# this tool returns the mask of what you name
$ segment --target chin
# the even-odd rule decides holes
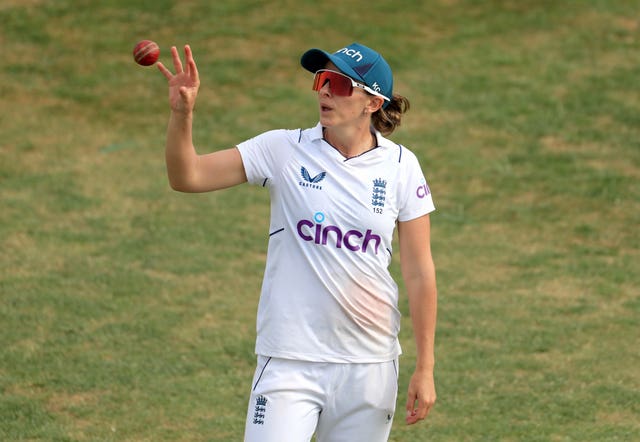
[[[327,117],[323,117],[321,114],[319,120],[323,127],[329,127],[333,125],[332,123],[332,119]]]

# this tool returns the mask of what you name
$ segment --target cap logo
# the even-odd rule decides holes
[[[376,81],[371,86],[372,89],[377,92],[381,92],[381,88]]]
[[[363,55],[358,51],[353,49],[343,48],[337,51],[336,50],[336,54],[342,53],[354,59],[358,62],[362,61],[363,57]]]

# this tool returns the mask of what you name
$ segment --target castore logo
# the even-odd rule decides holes
[[[303,166],[302,166],[300,171],[303,181],[299,181],[299,185],[303,187],[309,187],[317,189],[322,189],[321,185],[317,184],[326,178],[327,172],[322,172],[312,177],[308,170]]]

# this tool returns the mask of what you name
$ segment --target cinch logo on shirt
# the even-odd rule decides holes
[[[297,232],[300,238],[306,241],[325,246],[329,244],[339,248],[346,247],[349,251],[366,253],[369,248],[372,247],[374,254],[378,254],[379,247],[382,241],[380,236],[368,229],[363,233],[357,230],[349,230],[345,232],[337,226],[333,225],[323,225],[322,223],[325,219],[325,215],[321,212],[317,212],[314,216],[314,221],[302,219],[297,224]],[[331,244],[328,243],[331,237]]]
[[[427,183],[425,182],[416,189],[416,196],[421,199],[422,199],[429,195],[430,193],[430,189]]]

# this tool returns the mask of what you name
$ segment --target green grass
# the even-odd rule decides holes
[[[202,152],[229,146],[270,128],[312,127],[317,117],[309,75],[298,66],[299,55],[310,47],[335,49],[356,40],[381,50],[395,70],[397,91],[411,98],[412,108],[394,139],[409,146],[421,159],[439,210],[431,217],[440,299],[437,350],[438,403],[427,421],[414,428],[402,425],[402,410],[414,353],[406,299],[402,297],[403,322],[400,396],[391,441],[631,441],[640,438],[640,252],[640,6],[632,0],[494,1],[451,0],[358,2],[256,1],[27,1],[7,0],[0,7],[0,40],[3,48],[0,83],[0,441],[241,441],[253,361],[254,321],[265,256],[269,213],[267,193],[249,185],[207,195],[184,195],[170,191],[163,168],[163,141],[168,112],[165,81],[155,69],[135,66],[130,53],[136,41],[150,37],[160,44],[166,64],[170,45],[192,44],[202,77],[194,137]]]

